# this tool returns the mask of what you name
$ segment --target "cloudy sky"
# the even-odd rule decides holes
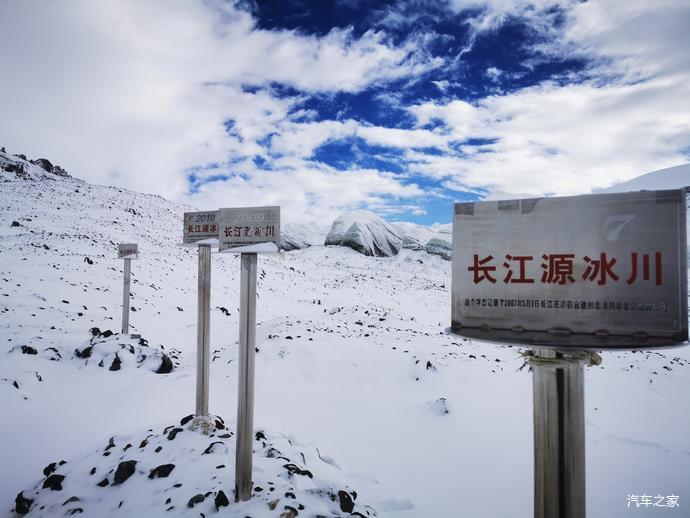
[[[159,194],[201,208],[279,204],[286,219],[323,222],[350,208],[368,208],[392,221],[449,222],[451,201],[494,197],[582,194],[654,170],[690,162],[690,3],[686,0],[413,0],[389,1],[339,0],[289,0],[233,2],[217,0],[0,0],[0,143],[10,152],[47,157],[85,180]]]

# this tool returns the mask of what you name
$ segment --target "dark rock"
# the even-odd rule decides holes
[[[97,336],[101,334],[101,332],[99,328],[98,327],[94,327],[89,330],[89,331],[92,335],[93,336]]]
[[[104,478],[102,481],[97,484],[97,486],[101,487],[105,487],[109,485],[109,482],[107,478]]]
[[[18,221],[14,221],[11,223],[11,227],[19,227],[21,226],[19,222]]]
[[[44,476],[48,477],[49,475],[55,471],[56,467],[56,463],[54,462],[52,463],[51,463],[44,468],[43,471]]]
[[[109,368],[110,371],[116,371],[120,370],[121,365],[121,361],[117,353],[116,353],[114,358]]]
[[[191,415],[186,416],[180,420],[180,425],[183,426],[187,423],[193,419],[194,415],[193,414],[189,414]]]
[[[213,452],[213,449],[216,444],[225,444],[221,441],[213,441],[202,453],[202,455],[207,454],[209,454]]]
[[[306,476],[309,478],[313,478],[313,477],[312,473],[308,470],[303,470],[294,464],[290,463],[287,464],[282,467],[285,468],[291,475],[295,474],[299,475]]]
[[[87,264],[92,265],[94,264],[93,259],[92,261],[89,257],[85,257],[84,260]]]
[[[354,509],[354,502],[350,494],[345,491],[341,490],[338,493],[340,509],[346,513],[351,513]]]
[[[173,464],[165,464],[157,467],[152,470],[149,475],[149,479],[160,478],[164,478],[168,476],[176,466]]]
[[[157,374],[165,374],[170,373],[173,369],[173,365],[171,360],[167,355],[163,355],[161,359],[161,363],[159,367],[156,371]]]
[[[184,430],[181,428],[174,428],[169,432],[168,437],[167,435],[168,440],[173,440],[179,432],[181,432]]]
[[[22,353],[25,354],[35,355],[37,354],[37,350],[34,348],[30,346],[26,346],[25,345],[21,346]]]
[[[73,502],[80,501],[79,497],[75,496],[72,496],[64,502],[63,502],[62,506],[64,506],[68,504]]]
[[[229,501],[227,497],[223,491],[219,489],[219,491],[216,495],[214,501],[216,507],[216,511],[220,509],[220,507],[224,507],[229,505]]]
[[[194,496],[188,501],[187,505],[189,508],[193,508],[194,506],[195,505],[200,503],[204,501],[205,497],[203,494],[198,494]]]
[[[255,435],[255,438],[257,441],[262,440],[266,440],[266,438],[264,432],[260,430],[261,431],[257,431]]]
[[[137,461],[131,460],[120,462],[115,472],[114,477],[113,485],[117,485],[121,484],[134,474]]]
[[[16,496],[15,503],[15,513],[22,515],[26,514],[29,510],[33,502],[34,501],[23,496],[23,491]]]
[[[101,333],[100,333],[99,337],[107,338],[113,335],[113,333],[111,330],[107,330]]]
[[[62,483],[65,477],[64,475],[52,474],[45,480],[42,487],[45,488],[49,488],[55,491],[62,490]]]
[[[31,163],[40,167],[46,171],[52,173],[54,168],[54,167],[51,162],[47,159],[43,158],[39,158],[35,160],[30,161],[32,162]]]
[[[84,359],[92,357],[91,356],[91,355],[93,347],[91,346],[86,346],[81,352],[77,347],[74,352],[76,357]]]
[[[94,475],[96,472],[96,467],[93,467],[90,471],[90,475]]]
[[[80,514],[84,512],[85,511],[81,508],[73,508],[68,511],[68,515],[73,515],[78,513]]]

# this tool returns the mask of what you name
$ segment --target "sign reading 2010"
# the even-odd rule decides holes
[[[486,339],[504,339],[511,330],[516,341],[523,342],[518,335],[531,336],[534,342],[548,343],[550,335],[570,336],[565,345],[620,344],[626,337],[667,343],[687,341],[687,290],[686,197],[683,190],[672,190],[456,204],[453,225],[453,260],[452,325],[455,330],[481,329]],[[599,340],[586,339],[595,335]]]

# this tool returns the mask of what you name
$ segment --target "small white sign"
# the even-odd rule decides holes
[[[208,239],[217,239],[219,236],[219,223],[218,211],[202,211],[198,212],[185,212],[183,222],[183,244],[189,244]]]
[[[267,207],[225,208],[219,210],[219,251],[241,247],[248,247],[265,243],[275,243],[277,252],[280,245],[280,206],[269,206]],[[257,252],[264,251],[257,248]]]
[[[138,259],[138,244],[118,244],[118,258],[123,259]]]

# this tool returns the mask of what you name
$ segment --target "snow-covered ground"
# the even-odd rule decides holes
[[[162,198],[60,177],[19,180],[14,174],[0,173],[0,477],[0,516],[11,516],[17,494],[37,500],[29,515],[61,515],[80,507],[86,516],[127,513],[133,516],[214,515],[221,490],[231,502],[219,512],[242,516],[278,515],[292,507],[302,515],[362,513],[388,517],[524,517],[533,514],[532,380],[519,348],[472,342],[444,333],[450,322],[450,262],[422,251],[402,250],[396,257],[367,257],[348,248],[318,246],[259,258],[255,415],[255,483],[263,489],[249,505],[232,503],[237,370],[239,259],[232,255],[213,256],[210,411],[225,420],[212,439],[179,423],[194,410],[196,331],[196,250],[179,247],[183,207]],[[587,516],[661,515],[658,509],[626,509],[627,494],[680,495],[680,509],[663,509],[668,516],[683,516],[690,503],[690,347],[654,352],[604,352],[602,364],[586,371]],[[133,262],[131,325],[147,342],[125,341],[116,336],[94,338],[91,329],[119,331],[123,261],[115,259],[117,242],[139,242],[140,259]],[[63,475],[61,490],[41,489],[51,475]],[[155,373],[164,354],[171,359],[172,373]],[[152,469],[174,463],[169,477],[150,476]],[[124,462],[119,479],[131,469],[131,477],[114,485],[119,465]],[[109,370],[121,343],[120,368]],[[83,358],[83,351],[93,341],[92,357]],[[220,443],[201,455],[214,440]]]

